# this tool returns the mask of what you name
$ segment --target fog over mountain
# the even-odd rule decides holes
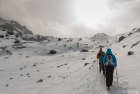
[[[48,0],[0,0],[0,17],[3,18],[10,20],[14,20],[17,21],[23,25],[26,25],[33,33],[37,34],[53,36],[68,37],[77,37],[92,36],[97,33],[105,33],[111,35],[127,32],[131,30],[136,27],[139,27],[140,21],[139,17],[140,15],[139,11],[140,9],[140,1],[138,0],[104,0],[103,2],[100,0]]]

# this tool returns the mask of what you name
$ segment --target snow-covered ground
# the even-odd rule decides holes
[[[140,63],[139,65],[140,57],[139,59],[140,53],[140,43],[131,48],[132,45],[140,41],[140,33],[136,33],[129,36],[122,41],[118,43],[115,42],[115,38],[111,38],[108,42],[104,41],[105,42],[96,41],[95,38],[93,42],[89,39],[64,39],[60,41],[56,39],[50,41],[36,42],[27,42],[22,40],[22,45],[26,47],[19,49],[20,48],[15,49],[14,39],[0,39],[0,44],[2,47],[0,53],[0,94],[139,94],[140,88],[140,80],[139,82],[140,77],[139,73],[140,69]],[[104,51],[106,50],[106,47],[110,46],[110,43],[113,44],[111,47],[118,60],[118,65],[117,70],[118,72],[119,84],[117,84],[116,69],[114,75],[114,81],[110,91],[107,90],[105,84],[105,80],[103,76],[98,71],[98,66],[97,62],[96,55],[99,49],[97,47],[101,45],[105,46]],[[54,50],[58,52],[55,54],[48,54],[50,50]],[[127,56],[128,51],[134,51],[134,55]],[[12,55],[10,55],[5,51],[8,50],[12,52]],[[80,51],[86,49],[90,52],[82,52]],[[22,46],[17,43],[16,46]],[[108,39],[107,37],[102,39]],[[127,45],[124,47],[122,46]]]

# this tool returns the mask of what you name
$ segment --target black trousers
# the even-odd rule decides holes
[[[113,80],[114,67],[112,66],[106,66],[105,68],[106,80],[106,86],[108,87],[112,86]]]
[[[104,65],[100,62],[99,63],[99,69],[100,73],[102,70],[104,75],[105,73],[105,69]]]

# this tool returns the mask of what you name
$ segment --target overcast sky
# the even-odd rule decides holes
[[[37,34],[53,36],[60,37],[77,37],[92,36],[96,33],[98,33],[103,32],[107,34],[112,35],[118,34],[131,31],[134,27],[139,27],[140,21],[140,0],[0,0],[0,17],[11,20],[15,20],[28,27],[33,33]]]

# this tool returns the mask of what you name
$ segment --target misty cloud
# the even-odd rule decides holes
[[[81,37],[92,36],[98,32],[94,30],[90,28],[89,28],[84,24],[83,24],[74,23],[70,25],[66,28],[65,32],[66,31],[70,32],[66,34],[68,35],[66,36],[76,37],[80,38]]]
[[[135,2],[135,0],[108,0],[108,3],[111,8],[122,6],[122,5],[127,4],[133,2]]]
[[[0,0],[0,17],[11,20],[15,20],[20,22],[21,23],[25,25],[35,33],[50,35],[62,35],[62,26],[63,28],[65,24],[66,25],[74,21],[74,18],[75,16],[72,10],[73,10],[72,5],[73,1],[71,0],[70,1],[66,0],[11,0]]]
[[[62,37],[64,36],[73,37],[92,36],[96,33],[101,32],[111,35],[127,32],[136,27],[139,27],[140,21],[139,16],[140,18],[140,11],[139,13],[140,7],[140,1],[138,0],[106,0],[107,4],[107,8],[110,12],[110,16],[104,20],[100,23],[96,25],[96,28],[92,28],[92,29],[88,27],[83,23],[76,23],[77,19],[75,13],[75,5],[74,0],[0,0],[0,17],[11,20],[15,20],[19,22],[23,25],[25,25],[36,34],[46,35],[53,36],[58,36]],[[93,4],[96,1],[92,0]],[[92,10],[92,7],[89,8]],[[91,15],[89,14],[87,13],[87,15]],[[96,5],[99,6],[101,5]],[[84,6],[87,7],[89,6]],[[101,13],[101,8],[100,11]]]
[[[112,9],[111,10],[112,16],[108,19],[106,20],[106,24],[102,24],[102,23],[99,25],[98,26],[100,32],[106,32],[111,35],[112,33],[110,32],[113,32],[114,35],[117,34],[131,31],[132,29],[136,27],[136,28],[140,26],[139,23],[140,25],[140,18],[139,20],[140,15],[140,11],[139,13],[140,7],[140,1],[136,0],[109,0],[110,2],[108,3],[110,8]],[[113,5],[117,5],[117,7],[115,6],[112,8]],[[110,6],[111,4],[111,7]]]

